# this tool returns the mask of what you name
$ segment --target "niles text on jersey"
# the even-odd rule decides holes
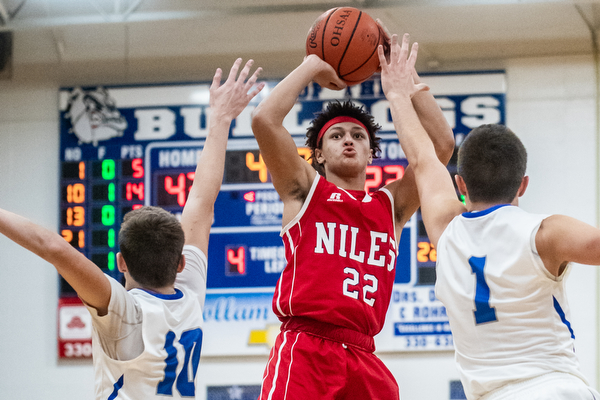
[[[315,254],[336,254],[342,257],[351,259],[360,263],[380,267],[386,267],[388,271],[392,271],[395,267],[396,255],[396,244],[394,238],[383,232],[361,230],[357,227],[331,222],[326,223],[322,222],[315,222],[316,236],[316,244],[314,250]],[[357,248],[358,242],[363,243],[368,243],[368,249],[365,251]]]

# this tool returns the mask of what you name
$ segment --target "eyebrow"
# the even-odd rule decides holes
[[[368,132],[367,130],[362,128],[361,126],[355,125],[356,126],[352,126],[351,131],[355,131]],[[339,126],[333,126],[330,131],[335,131],[340,130],[342,131],[346,130]]]

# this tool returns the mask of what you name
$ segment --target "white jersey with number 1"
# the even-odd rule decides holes
[[[483,211],[467,213],[455,217],[438,241],[436,295],[446,307],[455,345],[455,355],[467,398],[475,399],[510,382],[534,377],[556,371],[569,373],[583,379],[574,347],[574,333],[570,324],[570,314],[564,286],[567,270],[558,278],[548,272],[536,251],[535,236],[545,215],[530,214],[515,206],[501,205]]]

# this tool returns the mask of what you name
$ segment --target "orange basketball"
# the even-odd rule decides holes
[[[377,50],[379,44],[387,45],[385,34],[375,20],[366,13],[352,7],[339,7],[328,10],[317,19],[309,31],[306,42],[306,55],[315,54],[328,63],[334,68],[340,78],[350,85],[361,83],[380,70],[380,65]]]

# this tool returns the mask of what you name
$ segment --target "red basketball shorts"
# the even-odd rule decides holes
[[[366,399],[375,400],[399,400],[399,390],[396,380],[381,360],[372,353],[353,345],[341,343],[301,331],[284,330],[279,334],[273,347],[264,374],[259,400],[325,400],[329,399],[344,400]]]

